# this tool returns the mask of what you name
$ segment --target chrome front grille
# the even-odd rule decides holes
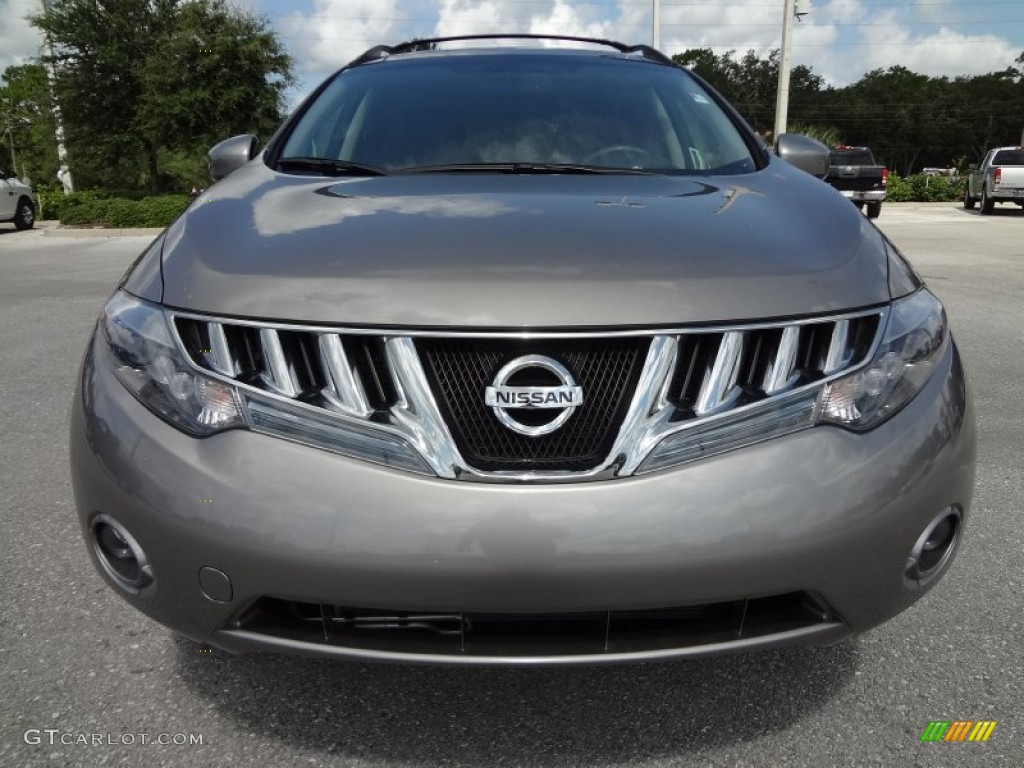
[[[376,412],[386,411],[396,403],[396,391],[384,349],[384,338],[368,336],[344,337],[338,333],[301,331],[203,320],[191,317],[178,316],[175,322],[179,337],[192,362],[206,370],[278,396],[310,404],[357,418],[368,419]]]
[[[630,403],[651,340],[629,337],[608,339],[470,339],[450,338],[417,340],[417,348],[443,416],[461,452],[470,465],[481,471],[587,471],[604,463]],[[515,433],[498,421],[491,409],[485,405],[482,394],[504,364],[528,354],[544,354],[559,360],[569,369],[586,393],[583,403],[556,432],[534,437]]]
[[[677,359],[668,398],[678,411],[673,420],[703,418],[782,394],[833,375],[863,361],[871,349],[879,326],[877,314],[856,317],[763,328],[687,333],[677,337]]]
[[[362,436],[377,432],[390,441],[404,441],[423,459],[425,470],[440,477],[497,482],[572,482],[636,474],[654,447],[667,437],[686,432],[700,437],[705,447],[717,424],[754,423],[776,407],[795,429],[813,426],[806,404],[823,382],[852,371],[867,362],[879,340],[887,310],[877,309],[832,317],[720,327],[621,332],[537,333],[386,332],[244,321],[175,312],[170,315],[181,346],[193,364],[213,377],[234,383],[260,417],[249,420],[255,430],[272,431],[274,408],[283,409],[291,423],[316,420],[318,429],[351,429]],[[484,391],[501,367],[527,352],[557,358],[584,385],[584,403],[558,431],[541,438],[511,434],[484,403]],[[286,435],[301,442],[301,424]],[[679,454],[708,455],[704,446]],[[348,448],[331,448],[354,456]]]

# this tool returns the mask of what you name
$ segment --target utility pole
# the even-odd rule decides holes
[[[661,40],[661,4],[660,0],[653,0],[652,15],[652,46],[656,49],[660,50]]]
[[[1015,63],[1024,65],[1024,52],[1023,50],[1019,57],[1015,58]],[[1024,128],[1022,128],[1020,146],[1024,146]]]
[[[786,133],[790,83],[790,54],[793,21],[796,15],[796,0],[784,0],[784,13],[782,33],[781,51],[773,142],[778,139],[779,134]]]
[[[50,88],[52,104],[52,109],[55,121],[55,134],[57,145],[58,158],[60,165],[58,176],[63,186],[65,194],[74,192],[74,186],[65,143],[65,137],[61,111],[56,95],[55,85],[56,75],[53,63],[53,50],[49,35],[44,33],[44,58],[46,62],[47,78]],[[44,16],[49,12],[48,0],[41,0]]]

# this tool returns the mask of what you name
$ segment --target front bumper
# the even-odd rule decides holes
[[[73,486],[84,534],[98,513],[118,520],[148,555],[156,582],[136,594],[120,593],[138,609],[184,635],[231,650],[282,650],[334,657],[454,663],[587,663],[691,656],[794,643],[828,643],[870,628],[906,609],[927,590],[904,579],[907,556],[927,523],[952,504],[969,516],[974,474],[974,421],[958,353],[953,343],[924,390],[898,415],[866,435],[824,425],[649,476],[558,486],[487,485],[431,479],[378,467],[271,437],[235,430],[199,440],[185,436],[150,413],[115,379],[95,341],[85,360],[72,411],[71,452]],[[795,593],[811,594],[829,609],[829,620],[805,629],[644,652],[549,655],[542,646],[524,654],[434,656],[276,637],[239,627],[237,618],[262,597],[375,609],[533,615],[666,608]],[[230,594],[211,601],[200,589],[200,571],[215,568],[230,579]]]

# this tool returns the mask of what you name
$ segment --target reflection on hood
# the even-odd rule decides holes
[[[317,228],[340,224],[349,218],[370,216],[381,213],[389,213],[447,218],[482,218],[498,216],[510,211],[509,206],[497,201],[477,196],[461,195],[438,197],[419,196],[415,197],[402,196],[356,197],[337,195],[330,191],[314,196],[297,196],[289,186],[270,190],[256,198],[253,207],[253,221],[258,233],[265,236],[291,233],[311,228]]]

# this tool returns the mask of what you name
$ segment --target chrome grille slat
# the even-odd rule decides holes
[[[694,410],[698,417],[709,415],[728,407],[739,397],[740,391],[736,386],[742,356],[744,350],[745,332],[735,331],[724,334],[714,363],[701,388]]]
[[[509,347],[508,340],[535,347],[551,340],[550,350],[566,349],[568,341],[585,338],[593,346],[603,337],[598,333],[460,333],[389,332],[257,322],[170,312],[177,339],[194,366],[212,377],[230,381],[246,392],[259,393],[268,408],[275,399],[287,401],[314,420],[358,430],[378,430],[408,444],[437,477],[493,482],[575,482],[635,474],[655,446],[668,436],[691,429],[707,431],[719,419],[729,423],[756,415],[760,406],[790,399],[863,364],[877,346],[887,313],[885,308],[825,317],[658,331],[607,332],[609,343],[629,336],[646,338],[649,342],[613,431],[605,459],[591,469],[551,464],[539,469],[524,461],[514,469],[480,469],[468,463],[456,440],[460,423],[444,409],[420,346],[435,339],[470,339],[490,350]]]
[[[421,452],[429,453],[435,460],[432,465],[441,477],[456,478],[463,463],[451,434],[440,413],[434,396],[427,383],[427,379],[413,341],[408,338],[390,338],[386,345],[386,353],[396,380],[399,396],[399,401],[392,412],[395,419],[418,438],[416,446]]]
[[[234,355],[230,349],[223,324],[211,321],[208,325],[208,331],[210,342],[210,366],[219,373],[234,378],[240,370]]]
[[[292,365],[285,355],[278,330],[264,328],[260,330],[260,339],[265,369],[260,375],[261,381],[271,390],[286,397],[293,398],[297,397],[301,391]]]
[[[318,345],[321,362],[329,384],[321,390],[322,395],[332,405],[339,410],[360,418],[367,418],[373,411],[369,404],[365,390],[357,377],[356,371],[349,361],[340,336],[333,333],[319,334]]]
[[[784,329],[772,363],[761,387],[768,397],[782,392],[792,387],[798,378],[795,372],[795,368],[801,330],[799,326],[788,326]]]
[[[834,323],[831,340],[823,369],[823,374],[828,375],[842,369],[847,364],[850,351],[848,345],[850,325],[849,320],[839,320]]]

